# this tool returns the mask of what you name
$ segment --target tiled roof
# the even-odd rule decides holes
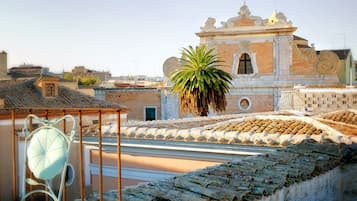
[[[293,40],[302,40],[307,41],[307,39],[294,35],[293,36]]]
[[[210,200],[234,200],[241,201],[260,200],[272,195],[282,189],[312,178],[332,170],[343,163],[353,162],[357,152],[357,147],[353,145],[338,144],[325,142],[320,145],[312,140],[305,140],[301,144],[288,147],[268,154],[260,155],[226,163],[216,166],[209,167],[194,172],[155,182],[140,184],[136,186],[123,189],[122,194],[122,200],[134,201],[139,200],[159,200],[174,201],[195,200],[199,201]],[[104,200],[115,200],[119,196],[115,190],[104,194]],[[92,194],[96,198],[99,194]]]
[[[58,91],[58,96],[52,97],[43,97],[40,90],[34,84],[36,79],[29,79],[31,80],[15,81],[6,81],[0,84],[0,98],[4,100],[4,108],[10,108],[14,107],[19,108],[26,107],[33,108],[37,107],[52,108],[120,108],[120,105],[100,100],[96,98],[79,92],[65,87],[59,86]]]
[[[295,116],[291,114],[277,115],[279,113],[266,113],[261,115],[255,114],[241,114],[213,117],[172,120],[166,120],[147,122],[127,123],[123,123],[121,129],[121,137],[126,138],[161,140],[166,140],[190,142],[229,144],[251,144],[265,146],[285,146],[291,144],[298,144],[303,140],[311,138],[317,141],[328,139],[338,143],[345,143],[350,144],[357,141],[357,135],[351,135],[346,130],[341,131],[332,126],[321,121],[321,118],[302,116]],[[103,126],[102,131],[108,136],[115,136],[117,131],[116,126],[111,124]],[[93,128],[88,128],[84,133],[88,135],[95,135],[96,128],[92,124]],[[351,126],[353,125],[345,124]]]
[[[310,46],[301,44],[297,44],[297,47],[300,48],[312,48]]]
[[[291,144],[297,144],[306,139],[313,139],[317,141],[321,141],[325,139],[329,139],[337,143],[357,143],[357,126],[348,122],[342,124],[332,120],[325,120],[318,116],[316,117],[302,116],[298,113],[276,112],[269,112],[271,113],[237,114],[208,117],[200,117],[170,120],[147,121],[141,122],[125,122],[121,124],[121,137],[128,138],[158,140],[164,140],[190,142],[227,144],[251,144],[265,146],[285,146]],[[102,131],[104,135],[109,137],[117,135],[117,128],[114,122],[102,126]],[[83,129],[83,134],[89,136],[93,136],[97,135],[99,125],[91,124]],[[341,112],[347,113],[349,117],[354,117],[348,112]],[[338,116],[341,113],[334,113]]]
[[[317,120],[327,125],[344,134],[344,135],[357,136],[357,110],[346,110],[342,111],[338,111],[320,115],[315,118]]]
[[[278,134],[291,134],[296,135],[296,134],[319,135],[323,133],[322,129],[314,127],[313,125],[299,120],[292,120],[270,119],[257,119],[249,119],[238,122],[230,122],[223,125],[219,125],[210,129],[216,131],[225,131],[229,132],[231,131],[246,132],[257,133]]]
[[[349,110],[345,111],[338,111],[330,113],[320,115],[321,118],[334,121],[336,122],[340,122],[348,124],[356,125],[357,127],[357,110]]]

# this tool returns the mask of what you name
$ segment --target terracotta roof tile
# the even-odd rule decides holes
[[[0,83],[0,98],[4,100],[4,108],[8,108],[15,107],[19,108],[24,107],[29,107],[66,108],[118,108],[122,107],[118,104],[107,102],[65,87],[59,86],[58,96],[52,97],[43,97],[39,89],[34,85],[36,79],[29,79],[31,80],[15,81],[9,81]]]
[[[342,122],[348,124],[356,125],[357,127],[357,111],[350,110],[348,111],[339,111],[331,113],[321,115],[320,117],[324,119],[331,120],[337,122]]]
[[[317,128],[311,124],[307,123],[303,121],[295,120],[291,120],[269,119],[249,119],[238,122],[230,122],[226,124],[220,125],[209,129],[215,131],[224,131],[228,132],[232,131],[241,132],[262,133],[271,134],[294,134],[292,135],[300,134],[315,135],[319,135],[323,133],[322,129]]]

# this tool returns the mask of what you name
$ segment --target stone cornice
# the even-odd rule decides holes
[[[195,34],[200,37],[205,37],[224,36],[237,36],[248,35],[252,35],[263,34],[261,35],[270,34],[274,34],[278,35],[287,34],[292,34],[298,29],[295,27],[282,27],[284,28],[278,27],[280,28],[274,27],[270,28],[264,27],[266,28],[258,29],[217,29],[210,31],[202,31]]]

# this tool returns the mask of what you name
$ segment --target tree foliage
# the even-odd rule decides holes
[[[67,80],[72,81],[73,80],[73,76],[72,73],[69,72],[65,72],[63,76],[64,79]]]
[[[183,48],[181,62],[182,67],[173,73],[170,77],[170,79],[173,83],[172,91],[178,94],[180,105],[180,111],[185,112],[194,113],[201,116],[207,116],[208,114],[209,108],[217,112],[225,110],[227,103],[225,94],[229,92],[232,78],[230,74],[218,68],[220,66],[220,62],[214,53],[214,49],[207,50],[206,46],[202,44],[202,46]]]
[[[79,85],[92,86],[99,83],[100,80],[98,78],[94,77],[91,77],[86,76],[78,78],[78,83]]]

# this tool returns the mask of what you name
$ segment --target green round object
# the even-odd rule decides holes
[[[67,149],[67,143],[61,131],[55,128],[44,128],[33,132],[35,132],[29,144],[27,152],[28,164],[30,170],[32,171],[36,178],[47,180],[51,179],[61,172],[63,168],[68,156]]]

